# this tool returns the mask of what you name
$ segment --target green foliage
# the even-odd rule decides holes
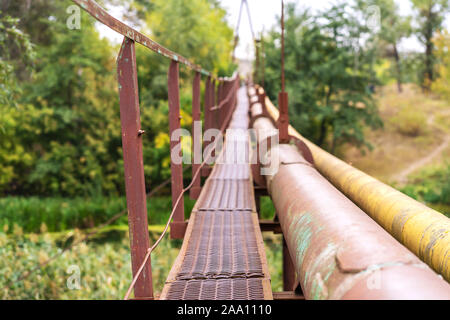
[[[145,18],[146,26],[150,32],[151,37],[163,45],[201,65],[206,69],[227,77],[234,71],[234,67],[231,63],[231,55],[233,40],[233,31],[225,21],[226,13],[217,3],[207,0],[156,0],[151,2],[145,1],[136,1],[139,3],[138,10],[146,11]]]
[[[54,2],[43,0],[30,1],[20,0],[1,4],[14,18],[1,16],[0,33],[0,109],[0,194],[56,196],[71,197],[81,196],[124,195],[124,189],[120,123],[115,61],[118,48],[113,48],[106,39],[101,39],[95,27],[95,20],[82,10],[81,30],[68,30],[66,24],[67,15],[66,8],[74,3],[68,0]],[[147,2],[128,0],[129,10],[137,9],[145,23],[143,27],[157,41],[213,71],[228,75],[234,67],[231,63],[232,30],[225,23],[225,12],[217,3],[206,0],[186,1],[152,1],[152,10],[146,11]],[[147,188],[153,187],[170,177],[169,142],[168,135],[167,74],[168,60],[138,45],[137,52],[142,125],[146,132],[144,136],[144,166]],[[191,73],[182,67],[181,89],[182,127],[188,127],[191,123]],[[32,47],[29,38],[35,43],[36,60],[26,59],[31,54],[26,54]],[[24,76],[24,66],[29,60],[34,62],[32,71]],[[9,61],[4,57],[17,57]]]
[[[430,205],[440,205],[439,210],[450,217],[450,179],[447,178],[450,176],[450,163],[443,167],[431,167],[417,174],[410,183],[402,188],[401,191],[417,200],[422,201]]]
[[[27,34],[24,34],[18,27],[19,19],[15,19],[8,15],[3,15],[0,10],[0,95],[0,107],[2,107],[1,111],[8,106],[17,106],[16,100],[17,100],[22,91],[15,76],[17,69],[17,56],[19,55],[24,66],[27,66],[33,62],[35,52]]]
[[[332,149],[345,142],[352,143],[359,146],[368,145],[364,138],[364,129],[366,125],[376,127],[382,125],[369,87],[376,83],[374,68],[375,52],[368,44],[362,46],[358,41],[368,32],[367,28],[346,10],[344,5],[334,6],[329,10],[313,17],[307,12],[297,12],[295,6],[289,5],[287,10],[286,27],[286,82],[290,105],[290,119],[294,126],[305,136],[321,146],[328,146]],[[266,88],[271,99],[275,99],[280,89],[279,71],[280,67],[280,33],[273,29],[265,40],[266,66]]]
[[[424,124],[427,120],[424,114],[417,110],[411,110],[411,108],[402,108],[398,113],[398,114],[393,117],[389,120],[396,127],[397,131],[404,135],[409,136],[415,137],[421,135],[425,129]]]
[[[450,34],[448,31],[444,31],[444,32],[437,34],[433,42],[436,48],[436,57],[439,61],[438,72],[438,77],[432,86],[432,90],[437,93],[446,100],[450,101],[450,56],[449,52],[450,48]]]
[[[283,252],[282,248],[283,244],[283,239],[281,235],[268,232],[263,235],[268,266],[269,271],[271,279],[271,287],[273,292],[279,292],[283,291]]]
[[[411,0],[416,13],[416,20],[418,27],[415,31],[419,39],[425,47],[425,53],[421,75],[422,84],[428,89],[436,78],[435,73],[435,68],[437,61],[435,53],[435,46],[433,42],[433,38],[436,32],[442,29],[445,16],[450,7],[448,0]]]
[[[24,232],[29,232],[38,233],[43,229],[50,232],[59,232],[77,228],[82,229],[94,227],[104,223],[117,214],[126,210],[126,201],[124,197],[104,198],[106,197],[82,198],[52,198],[24,197],[6,197],[0,199],[0,230],[9,233],[14,232],[15,227],[20,226]],[[149,223],[153,225],[161,225],[166,224],[171,212],[171,198],[166,196],[150,198],[147,203]],[[194,205],[195,201],[186,196],[184,200],[185,206],[185,212],[189,215]],[[125,215],[114,222],[114,225],[127,225],[127,216]]]
[[[399,91],[402,92],[402,84],[404,81],[404,68],[401,59],[400,53],[398,49],[398,45],[401,40],[410,36],[412,32],[411,23],[411,17],[399,15],[399,9],[394,0],[357,0],[357,7],[363,14],[363,18],[367,21],[371,18],[367,15],[373,13],[368,9],[372,6],[376,6],[380,11],[380,25],[377,32],[372,37],[378,51],[378,55],[392,57],[394,61],[393,68],[391,68],[390,72],[397,81]]]
[[[82,243],[65,252],[56,260],[32,273],[30,277],[22,281],[17,281],[22,274],[56,254],[69,244],[81,238],[82,234],[76,230],[57,237],[47,233],[39,235],[33,234],[23,236],[17,228],[15,235],[8,236],[0,232],[0,299],[30,299],[34,300],[49,299],[77,299],[104,300],[109,299],[118,300],[123,298],[132,280],[128,233],[124,230],[118,229],[103,232],[87,243]],[[160,244],[152,257],[152,272],[155,292],[160,293],[172,265],[177,255],[180,245],[179,241],[170,241],[166,237]],[[74,274],[70,266],[77,266],[80,271],[80,290],[69,289],[67,285],[68,278]],[[160,233],[150,232],[151,241],[154,242]]]
[[[56,254],[73,242],[82,237],[81,233],[77,230],[58,235],[48,233],[23,235],[18,228],[12,236],[0,232],[0,300],[21,299],[39,300],[48,299],[76,299],[103,300],[107,299],[118,300],[123,298],[132,279],[128,232],[122,228],[115,227],[104,230],[98,235],[87,243],[82,243],[67,251],[51,263],[31,274],[26,280],[17,281],[22,274]],[[181,242],[172,240],[166,236],[156,249],[151,259],[153,284],[155,293],[160,293],[181,246]],[[264,236],[272,289],[276,291],[282,291],[282,236],[267,233]],[[80,273],[80,290],[70,290],[67,286],[67,280],[72,274],[68,272],[70,266],[78,266]],[[150,236],[152,243],[158,238],[161,232],[151,231]]]

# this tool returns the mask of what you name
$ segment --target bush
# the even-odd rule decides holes
[[[426,203],[434,207],[439,211],[450,217],[450,179],[447,178],[450,176],[450,164],[445,167],[431,167],[421,172],[414,178],[412,182],[401,189],[402,192],[415,199]]]
[[[412,110],[409,108],[403,108],[396,116],[391,119],[391,123],[396,127],[397,131],[403,135],[408,136],[415,137],[420,135],[424,133],[424,130],[426,122],[426,117],[420,111]]]

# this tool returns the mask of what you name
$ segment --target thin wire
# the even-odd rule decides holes
[[[253,42],[255,42],[255,37],[251,16],[249,6],[247,0],[241,0],[240,8],[239,10],[238,21],[235,30],[235,38],[233,50],[233,54],[232,55],[234,59],[235,55],[235,49],[236,49],[239,37],[238,35],[239,31],[242,13],[243,9],[243,5],[245,4],[251,32],[252,36]]]
[[[247,12],[250,26],[251,31],[253,40],[255,41],[255,36],[252,22],[250,12],[249,6],[247,0],[244,0],[247,8]]]

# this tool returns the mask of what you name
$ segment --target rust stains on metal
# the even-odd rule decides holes
[[[133,276],[136,274],[150,246],[149,240],[148,227],[145,183],[144,172],[142,146],[142,139],[136,133],[142,131],[140,127],[140,114],[135,49],[135,42],[125,37],[123,42],[117,63],[117,69],[120,92],[120,113],[122,133],[122,138],[124,165],[125,182],[127,202],[132,266]],[[136,282],[135,289],[135,298],[144,298],[153,297],[152,278],[150,262],[148,263]]]
[[[266,176],[268,191],[274,203],[279,220],[304,294],[307,299],[342,299],[351,298],[364,299],[368,297],[375,299],[450,299],[450,285],[441,278],[377,224],[332,185],[311,165],[305,165],[306,161],[295,145],[278,145],[280,166],[278,172],[273,175]],[[262,117],[254,121],[254,129],[267,131],[273,125]],[[435,233],[435,239],[439,238],[441,234]],[[386,279],[397,279],[393,282]]]
[[[252,178],[248,161],[243,163],[235,161],[234,155],[248,149],[249,137],[227,134],[223,151],[219,156],[220,162],[216,165],[202,190],[191,215],[182,247],[175,263],[167,279],[166,284],[161,295],[161,299],[272,299],[270,280],[261,232],[255,207]],[[232,115],[229,128],[246,129],[248,125],[248,106],[245,96],[245,90],[241,89],[237,108],[234,100],[229,100],[229,105],[226,110]],[[231,85],[229,90],[235,90],[237,85]],[[221,126],[229,125],[226,118]],[[222,98],[226,95],[224,91]]]
[[[181,128],[180,123],[180,108],[179,85],[179,62],[172,60],[168,73],[168,96],[169,112],[170,140],[171,154],[177,146],[179,142],[172,138],[172,133]],[[172,206],[174,206],[183,189],[183,172],[182,163],[174,163],[172,158],[171,165],[171,174]],[[170,234],[173,239],[182,239],[184,236],[186,225],[184,221],[184,199],[182,198],[175,210],[173,221],[171,224]]]
[[[394,237],[446,279],[450,282],[450,219],[444,215],[430,208],[355,168],[325,151],[300,135],[294,128],[289,126],[289,134],[296,137],[304,142],[310,150],[314,159],[315,166],[320,173],[338,189],[357,205]],[[266,96],[266,106],[269,113],[274,120],[278,119],[280,113]]]
[[[200,132],[197,131],[196,125],[200,124],[201,118],[200,86],[201,82],[201,74],[196,71],[193,82],[192,117],[192,153],[194,156],[192,168],[192,176],[194,176],[197,171],[200,167],[200,159],[195,158],[201,153],[201,142],[202,138],[200,134],[201,130],[200,126]],[[199,174],[194,182],[193,186],[190,191],[190,197],[193,199],[198,199],[201,189],[201,178]]]

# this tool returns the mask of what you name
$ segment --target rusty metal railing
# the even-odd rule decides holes
[[[72,0],[98,21],[124,36],[123,42],[117,60],[122,138],[126,194],[130,235],[131,256],[133,279],[132,285],[136,299],[153,299],[153,290],[150,254],[165,234],[165,231],[151,248],[149,239],[145,181],[142,148],[143,148],[142,137],[145,132],[141,127],[135,44],[139,43],[154,52],[171,60],[168,73],[169,130],[171,138],[173,133],[181,127],[180,122],[179,64],[184,64],[194,72],[192,110],[193,124],[197,121],[201,121],[201,79],[202,75],[207,77],[206,82],[204,116],[206,124],[205,129],[216,128],[223,133],[236,105],[236,95],[239,83],[239,78],[237,74],[230,78],[219,78],[181,55],[166,48],[134,29],[113,17],[93,0]],[[192,167],[192,174],[193,180],[187,188],[183,188],[183,171],[182,164],[174,163],[171,158],[171,170],[172,208],[170,228],[171,238],[183,238],[187,224],[185,220],[183,194],[192,187],[190,196],[197,199],[201,189],[200,171],[207,161],[199,163],[194,160]],[[193,149],[195,155],[201,147],[201,137],[193,129]],[[179,142],[171,139],[170,148],[172,152]]]

